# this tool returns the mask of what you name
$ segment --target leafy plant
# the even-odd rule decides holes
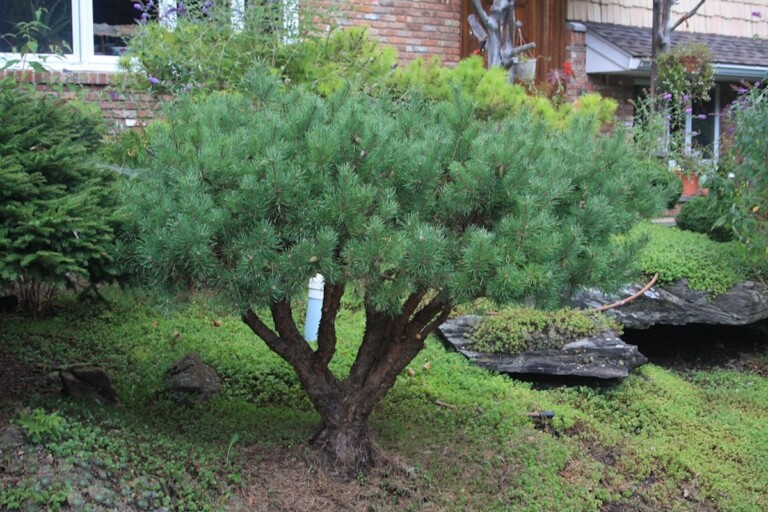
[[[718,201],[728,213],[718,220],[717,225],[731,227],[737,237],[750,251],[756,265],[761,265],[765,260],[768,253],[768,151],[768,100],[765,87],[755,86],[740,89],[741,97],[730,106],[729,119],[735,126],[732,142],[722,160],[720,171],[709,185]]]
[[[640,163],[640,165],[649,169],[652,174],[652,185],[659,190],[659,192],[665,199],[665,204],[668,209],[674,208],[683,193],[683,185],[679,176],[666,165],[657,159],[653,158]]]
[[[730,229],[720,225],[716,225],[721,217],[726,213],[723,209],[720,203],[716,202],[713,197],[705,196],[696,197],[685,203],[676,219],[677,228],[707,235],[710,239],[720,242],[727,242],[733,240],[733,233]]]
[[[26,439],[30,442],[36,444],[42,444],[55,443],[63,440],[67,435],[69,425],[65,419],[57,412],[46,413],[46,411],[40,408],[36,408],[31,411],[24,411],[15,421],[24,431]]]
[[[495,314],[481,317],[471,328],[472,350],[500,353],[515,355],[528,350],[537,350],[551,348],[560,348],[565,344],[580,338],[588,337],[609,330],[619,333],[623,332],[619,323],[609,317],[598,313],[567,308],[549,312],[528,308],[505,308]]]
[[[397,52],[394,48],[382,46],[376,40],[371,38],[366,27],[354,27],[346,29],[329,31],[326,37],[310,37],[295,45],[295,54],[284,66],[282,72],[293,82],[307,85],[324,97],[352,83],[362,90],[379,88],[396,63]]]
[[[154,19],[150,16],[136,28],[136,32],[128,41],[128,51],[120,60],[121,67],[129,72],[124,85],[134,90],[149,90],[155,93],[204,93],[235,88],[252,65],[261,63],[271,68],[276,75],[283,76],[288,67],[298,75],[326,90],[331,90],[336,82],[333,72],[368,75],[376,66],[362,60],[361,56],[371,57],[365,36],[347,36],[334,33],[327,37],[313,27],[332,19],[337,10],[333,3],[324,4],[322,12],[302,3],[295,4],[301,9],[298,26],[285,26],[283,5],[273,2],[246,2],[243,13],[237,13],[233,22],[233,9],[228,2],[188,2]],[[148,12],[150,2],[140,2],[141,9]],[[312,57],[320,58],[319,62],[310,61]],[[296,64],[293,59],[299,59],[303,64]],[[340,55],[333,54],[334,50],[342,51]]]

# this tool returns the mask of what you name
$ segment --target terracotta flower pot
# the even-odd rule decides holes
[[[699,194],[698,178],[695,174],[691,173],[684,173],[677,171],[676,173],[681,179],[683,185],[683,189],[682,196],[694,196]]]

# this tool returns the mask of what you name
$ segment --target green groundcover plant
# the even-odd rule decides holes
[[[304,460],[302,443],[319,419],[301,392],[301,383],[291,368],[264,344],[254,342],[252,333],[238,318],[225,314],[202,293],[164,315],[146,289],[124,291],[112,286],[103,291],[111,305],[87,306],[66,293],[59,316],[33,320],[1,312],[0,344],[26,365],[48,369],[77,364],[102,364],[108,368],[124,405],[118,408],[91,402],[78,403],[55,395],[28,398],[29,408],[19,411],[15,420],[30,442],[22,460],[13,460],[14,450],[3,450],[4,481],[0,486],[0,507],[4,510],[85,510],[101,507],[123,510],[233,510],[251,496],[277,509],[302,510],[302,496],[313,495],[307,510],[325,498],[332,509],[337,495],[352,496],[343,504],[391,512],[426,509],[522,512],[544,510],[595,512],[602,510],[719,510],[759,512],[766,508],[768,429],[768,379],[764,376],[768,355],[760,352],[750,355],[748,368],[733,369],[733,361],[719,369],[677,371],[648,364],[612,386],[542,386],[485,371],[431,337],[371,416],[371,427],[380,446],[397,462],[347,483],[318,472],[315,459]],[[159,398],[165,369],[190,351],[195,351],[223,377],[221,396],[191,408]],[[366,323],[361,301],[348,300],[338,318],[339,350],[332,367],[340,376],[349,372]],[[554,410],[553,420],[533,421],[526,412]],[[54,462],[38,465],[43,474],[33,473],[33,457]]]

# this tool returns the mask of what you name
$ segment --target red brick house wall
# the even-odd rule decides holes
[[[566,60],[570,61],[573,69],[573,75],[569,80],[567,90],[567,96],[570,101],[575,101],[579,96],[589,92],[597,92],[604,96],[616,99],[619,105],[616,115],[620,119],[629,123],[633,117],[633,108],[630,102],[634,96],[634,89],[635,83],[633,78],[628,76],[606,75],[588,75],[586,71],[586,56],[587,50],[585,32],[577,28],[572,24],[568,24],[566,50]]]
[[[358,0],[345,13],[345,18],[339,21],[342,26],[369,26],[370,33],[384,45],[393,47],[398,50],[401,62],[406,63],[417,58],[428,58],[435,55],[440,56],[445,63],[454,64],[461,58],[461,22],[462,0]]]

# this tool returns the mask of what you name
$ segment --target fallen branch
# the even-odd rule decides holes
[[[441,407],[444,407],[452,410],[456,410],[458,406],[444,402],[438,399],[439,400],[435,400],[435,404]]]
[[[640,290],[631,296],[625,299],[615,302],[611,304],[601,306],[593,309],[593,311],[600,312],[617,307],[621,306],[634,300],[642,295],[652,287],[656,282],[660,274],[655,273],[650,282],[646,285]]]

